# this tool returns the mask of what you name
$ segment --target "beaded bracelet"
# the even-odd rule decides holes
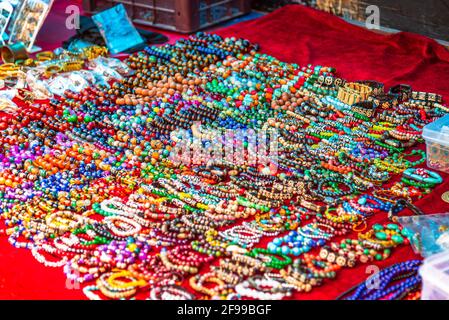
[[[394,108],[398,106],[398,95],[389,93],[391,94],[381,94],[368,97],[368,101],[371,101],[374,105],[375,108],[380,108],[384,110]]]
[[[355,113],[361,114],[366,117],[371,118],[375,115],[376,109],[376,105],[370,101],[362,101],[355,103],[351,106],[351,110]]]
[[[339,100],[348,105],[352,105],[361,101],[365,101],[372,93],[373,89],[366,85],[358,83],[352,82],[354,83],[347,83],[342,87],[339,88],[337,96]]]
[[[364,80],[360,81],[357,81],[357,84],[358,83],[369,86],[373,90],[372,94],[376,96],[382,94],[384,91],[384,87],[385,87],[383,83],[373,80]]]
[[[389,93],[392,94],[397,95],[398,99],[398,102],[401,103],[409,99],[411,95],[412,91],[412,88],[408,85],[403,84],[399,84],[390,88]]]
[[[157,286],[153,287],[150,291],[150,299],[153,300],[192,300],[196,297],[195,296],[184,289],[183,287],[175,285],[171,285],[167,286]]]
[[[432,186],[433,185],[439,184],[443,182],[443,180],[441,176],[437,173],[432,171],[420,168],[419,169],[415,169],[409,168],[403,172],[403,176],[409,180],[414,180],[420,183],[428,184]]]
[[[282,275],[282,280],[286,282],[288,285],[288,287],[281,283],[281,287],[291,288],[292,285],[294,289],[299,292],[309,292],[312,290],[312,286],[318,285],[318,281],[314,279],[307,279],[300,275],[289,272],[284,269],[280,270],[280,272],[281,277]]]
[[[443,99],[441,95],[434,93],[423,92],[417,91],[413,91],[411,94],[411,98],[414,99],[422,101],[431,102],[442,103],[442,99]]]
[[[270,268],[279,269],[281,269],[286,266],[292,263],[292,259],[288,256],[283,254],[276,253],[274,254],[270,252],[266,249],[256,248],[249,253],[247,254],[251,257],[260,258],[265,260],[266,257],[265,265]],[[282,258],[282,260],[276,257],[278,256]]]
[[[279,300],[284,298],[289,293],[280,292],[282,287],[280,283],[276,281],[264,279],[255,279],[252,281],[246,281],[238,284],[235,288],[236,293],[243,297],[249,297],[254,299],[267,300]]]
[[[218,278],[213,272],[203,274],[194,276],[190,278],[189,283],[192,288],[196,291],[209,296],[213,297],[221,295],[226,295],[228,290],[229,285],[225,284],[225,282]],[[216,285],[212,288],[203,286],[206,283],[211,283]]]

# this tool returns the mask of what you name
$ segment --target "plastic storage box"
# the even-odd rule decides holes
[[[421,300],[449,300],[449,251],[444,251],[444,252],[434,255],[424,260],[424,263],[421,267],[419,271],[423,281],[422,293]]]
[[[427,157],[427,166],[430,168],[448,173],[449,173],[449,114],[444,116],[436,121],[425,126],[423,130],[423,137],[426,141]]]
[[[191,33],[201,29],[233,18],[242,15],[251,11],[251,0],[83,0],[83,6],[86,13],[94,13],[111,7],[120,3],[124,5],[130,18],[137,24],[152,26],[182,33]]]

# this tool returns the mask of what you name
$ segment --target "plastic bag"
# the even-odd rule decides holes
[[[398,217],[398,221],[404,228],[403,232],[410,240],[413,250],[424,257],[426,257],[449,249],[449,213],[442,213],[444,214],[422,215],[408,216]]]
[[[106,42],[107,46],[112,54],[116,54],[127,50],[142,44],[144,40],[131,22],[126,12],[125,7],[121,4],[94,15],[92,18]]]
[[[97,57],[97,58],[93,60],[88,62],[88,68],[95,71],[100,72],[100,73],[104,71],[104,69],[108,70],[112,69],[115,70],[114,75],[118,72],[119,76],[112,77],[119,80],[124,76],[129,75],[132,73],[130,68],[123,62],[118,59],[113,58],[101,57]]]

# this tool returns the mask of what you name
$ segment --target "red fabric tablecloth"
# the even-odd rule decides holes
[[[411,84],[415,90],[435,92],[449,97],[449,51],[434,41],[424,37],[408,33],[402,33],[391,35],[382,35],[351,25],[336,17],[311,9],[296,5],[285,7],[260,19],[242,23],[217,31],[219,35],[242,37],[261,44],[261,51],[288,62],[295,62],[301,65],[310,63],[336,67],[340,75],[349,80],[373,79],[384,82],[388,86],[400,83]],[[85,298],[81,291],[74,288],[72,283],[67,282],[61,269],[46,268],[35,260],[29,252],[13,248],[3,235],[0,239],[0,299],[81,299]],[[302,299],[333,299],[341,292],[362,281],[373,272],[367,265],[361,265],[355,268],[343,270],[338,273],[337,279],[329,281],[309,294],[297,294],[293,298]],[[449,212],[449,205],[441,201],[441,194],[449,189],[448,175],[443,175],[445,182],[436,188],[433,193],[415,203],[426,213],[436,213]],[[401,261],[416,258],[410,247],[404,246],[394,250],[391,258],[376,265],[383,267]],[[379,215],[372,218],[370,222],[386,222],[386,215]]]

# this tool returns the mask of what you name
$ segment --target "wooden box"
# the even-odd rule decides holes
[[[317,7],[322,10],[350,19],[360,21],[365,21],[367,17],[365,10],[370,5],[375,5],[379,7],[380,11],[380,26],[383,27],[396,29],[402,31],[407,31],[417,33],[441,40],[449,41],[449,0],[371,0],[367,1],[355,0],[317,0]]]

